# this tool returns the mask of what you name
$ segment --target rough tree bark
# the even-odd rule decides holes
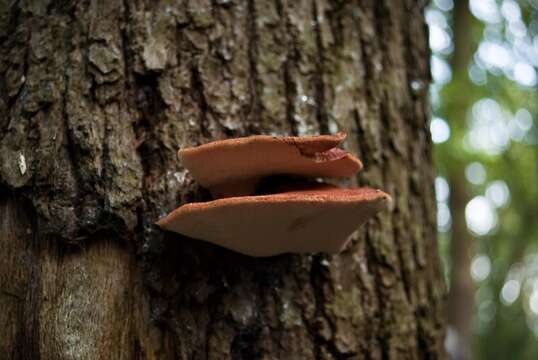
[[[445,292],[437,254],[431,144],[428,129],[429,54],[421,1],[293,1],[187,0],[167,1],[34,1],[0,0],[0,339],[0,357],[19,359],[213,359],[236,358],[252,359],[443,358]],[[253,134],[313,134],[340,131],[350,134],[345,146],[363,159],[367,168],[353,182],[382,188],[394,196],[394,207],[361,229],[352,245],[340,255],[286,255],[261,259],[249,258],[206,243],[159,231],[153,224],[156,219],[182,203],[208,198],[176,160],[177,148],[216,139]]]

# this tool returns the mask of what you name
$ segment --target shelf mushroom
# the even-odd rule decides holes
[[[344,248],[350,237],[357,227],[386,207],[390,197],[381,191],[368,188],[346,189],[325,185],[321,185],[317,188],[266,195],[225,198],[207,202],[186,204],[180,207],[158,222],[163,229],[183,234],[192,238],[201,239],[250,256],[270,256],[285,253],[323,252],[335,253]]]
[[[386,209],[391,197],[380,190],[368,188],[355,188],[347,189],[325,184],[304,182],[291,186],[287,184],[278,193],[253,195],[263,179],[273,175],[290,175],[306,177],[350,177],[362,168],[361,161],[351,154],[337,147],[347,136],[342,133],[333,135],[290,137],[256,136],[218,141],[179,151],[179,156],[183,164],[201,185],[209,189],[216,200],[212,201],[184,204],[156,223],[163,229],[179,233],[197,239],[207,241],[250,256],[270,256],[285,253],[326,252],[335,253],[344,248],[352,233],[362,224],[381,210]]]
[[[210,190],[214,198],[249,195],[253,194],[262,179],[272,175],[283,174],[310,177],[325,177],[336,178],[352,176],[362,168],[361,161],[351,154],[336,147],[344,141],[346,134],[340,133],[334,135],[329,135],[298,137],[279,137],[262,135],[217,141],[191,148],[181,149],[178,154],[183,166],[188,169],[196,180],[204,187]]]

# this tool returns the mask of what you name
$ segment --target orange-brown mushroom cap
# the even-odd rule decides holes
[[[326,252],[331,253],[339,252],[345,245],[357,227],[386,207],[391,197],[380,190],[366,188],[344,189],[331,186],[319,186],[313,189],[287,192],[269,195],[234,197],[199,203],[191,203],[179,207],[157,223],[161,228],[194,238],[207,241],[250,256],[269,256],[285,253]]]
[[[217,141],[191,148],[181,149],[178,154],[183,166],[189,170],[197,181],[203,186],[209,189],[215,198],[253,194],[261,179],[268,176],[283,174],[310,177],[347,177],[352,176],[363,167],[360,160],[351,154],[337,147],[347,137],[343,132],[335,135],[329,135],[298,137],[277,137],[263,135]]]

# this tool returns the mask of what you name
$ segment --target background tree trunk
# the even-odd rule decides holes
[[[83,359],[237,359],[443,358],[445,288],[439,266],[436,241],[434,179],[428,123],[429,54],[422,1],[228,1],[224,0],[172,1],[0,1],[0,307],[0,351],[2,358]],[[285,255],[258,260],[154,228],[154,221],[182,203],[208,198],[176,160],[176,149],[217,139],[254,134],[314,134],[340,131],[350,134],[345,146],[364,160],[366,168],[353,182],[385,189],[395,199],[393,209],[378,216],[359,231],[355,241],[341,255]]]
[[[467,360],[472,357],[472,318],[474,311],[474,285],[470,269],[475,250],[473,244],[473,236],[468,230],[465,218],[465,207],[471,199],[469,185],[465,177],[466,160],[462,159],[460,154],[455,153],[450,156],[450,168],[449,173],[455,174],[447,178],[450,190],[449,201],[452,223],[450,234],[450,285],[447,298],[447,320],[451,345],[446,347],[452,359]],[[474,53],[472,46],[472,39],[469,35],[472,21],[468,0],[455,0],[453,14],[454,27],[454,50],[451,60],[451,66],[453,77],[465,83],[469,82],[468,73],[468,67]],[[447,101],[445,113],[453,132],[457,133],[466,126],[466,119],[467,113],[476,99],[466,96],[457,96]]]

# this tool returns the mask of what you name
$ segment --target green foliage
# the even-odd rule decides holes
[[[475,300],[473,359],[538,359],[538,114],[537,75],[538,59],[538,2],[529,0],[470,1],[464,8],[444,6],[452,1],[434,1],[428,10],[435,15],[443,14],[448,23],[444,31],[452,40],[453,49],[442,49],[435,38],[430,39],[434,56],[450,65],[451,81],[444,83],[435,82],[432,86],[432,105],[435,116],[446,120],[450,128],[450,138],[436,145],[435,151],[439,176],[452,179],[467,171],[467,178],[459,178],[465,185],[476,207],[467,205],[467,212],[469,232],[473,233]],[[450,228],[443,228],[440,234],[442,255],[447,264],[451,263],[448,245],[451,235]],[[454,28],[457,16],[470,16],[467,29]],[[430,12],[429,22],[431,35],[435,33],[434,25],[442,27]],[[436,74],[433,65],[433,80],[446,78],[446,74]],[[503,204],[503,189],[508,189],[509,199]],[[473,50],[467,56],[462,49],[467,47]],[[452,209],[452,217],[466,215],[456,212]],[[525,48],[537,58],[524,53]],[[477,224],[473,230],[473,219]],[[488,210],[479,214],[480,209]]]

